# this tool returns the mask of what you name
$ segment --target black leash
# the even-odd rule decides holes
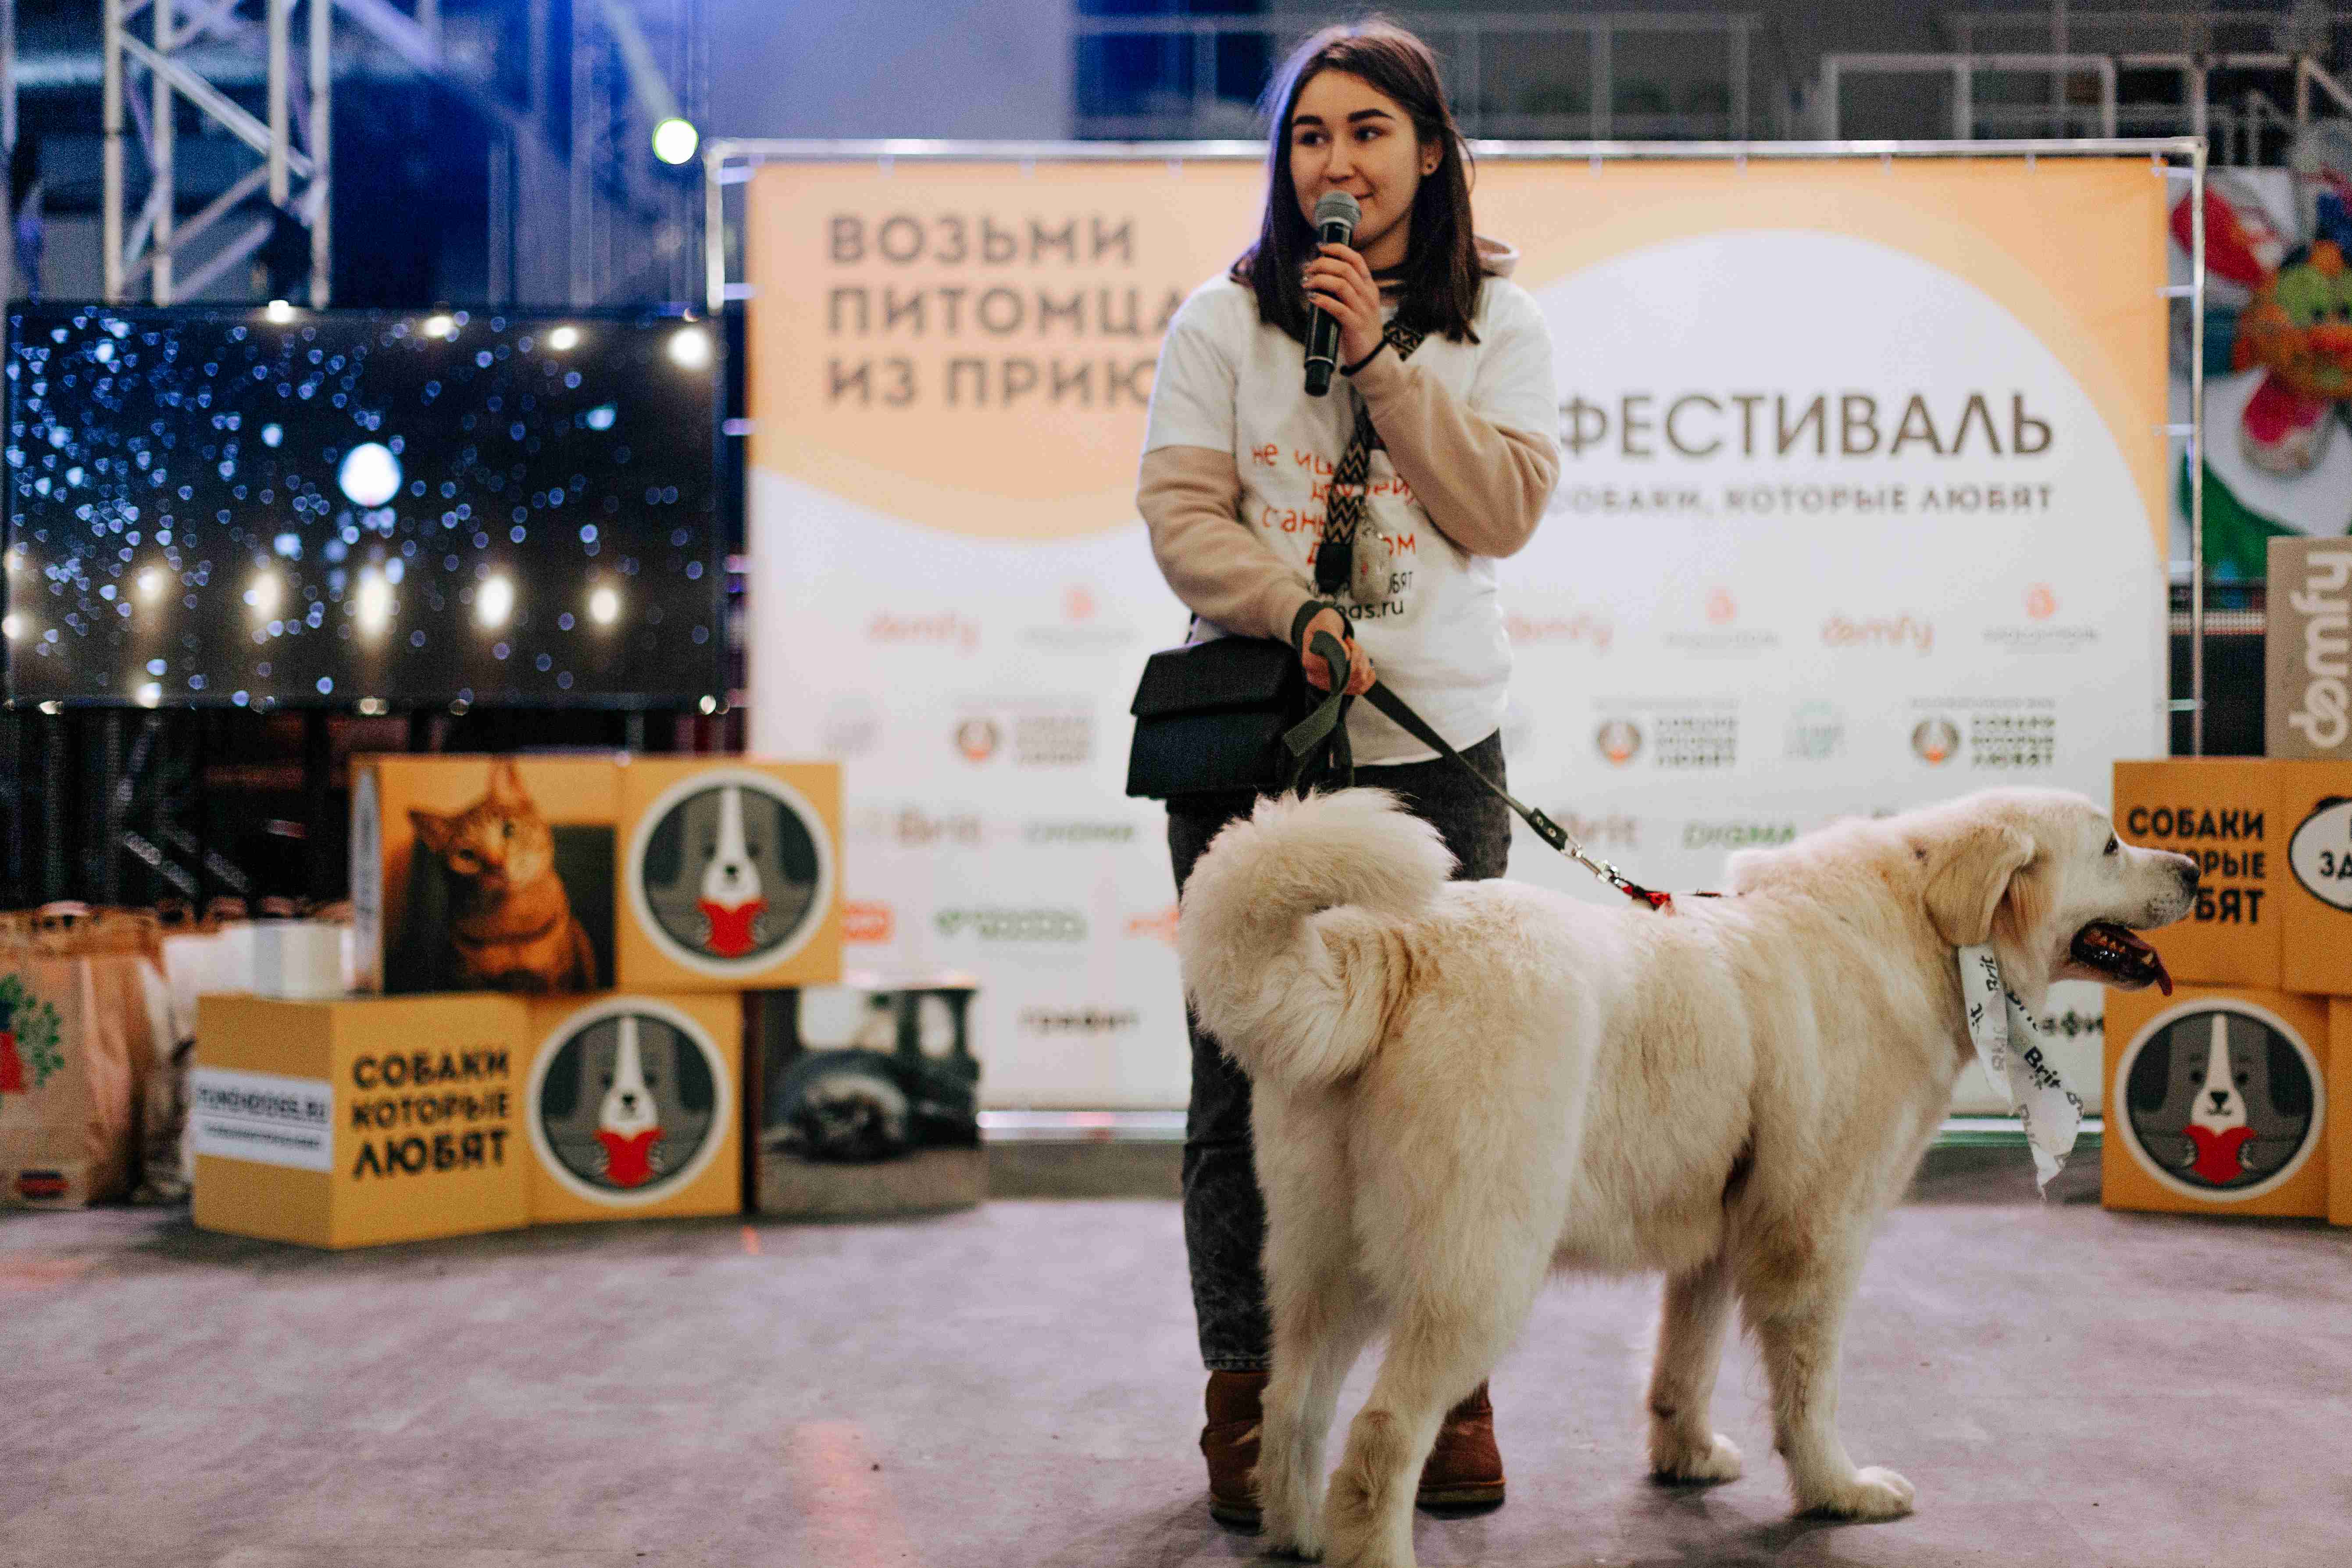
[[[1593,858],[1566,830],[1540,811],[1517,800],[1474,765],[1381,682],[1377,682],[1363,695],[1370,704],[1414,737],[1461,766],[1525,821],[1546,843],[1637,903],[1658,912],[1673,913],[1673,894],[1642,887],[1609,863]],[[1328,632],[1316,632],[1308,648],[1323,659],[1331,680],[1329,693],[1302,721],[1285,733],[1284,743],[1291,760],[1285,788],[1297,788],[1320,753],[1328,750],[1330,768],[1345,782],[1352,784],[1353,769],[1345,730],[1349,660],[1344,645]],[[1301,623],[1313,612],[1328,606],[1318,603],[1299,612]]]

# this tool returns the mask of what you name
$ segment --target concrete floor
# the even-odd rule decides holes
[[[1160,1568],[1257,1560],[1259,1545],[1207,1520],[1195,1445],[1199,1394],[1176,1206],[1161,1200],[1010,1201],[926,1222],[823,1226],[718,1222],[562,1227],[335,1256],[194,1233],[181,1210],[0,1215],[0,1565],[236,1564],[236,1568],[675,1568],[771,1564],[793,1568]],[[1717,1422],[1748,1454],[1748,1478],[1708,1492],[1654,1489],[1642,1479],[1638,1401],[1654,1288],[1639,1281],[1556,1286],[1494,1384],[1512,1500],[1491,1516],[1418,1523],[1423,1564],[2175,1565],[2310,1568],[2352,1563],[2352,1233],[2306,1224],[2179,1220],[2032,1202],[2020,1151],[1979,1170],[1944,1171],[1891,1218],[1871,1260],[1848,1347],[1843,1428],[1857,1460],[1896,1467],[1919,1487],[1920,1512],[1895,1524],[1844,1527],[1788,1519],[1751,1353],[1732,1351]]]

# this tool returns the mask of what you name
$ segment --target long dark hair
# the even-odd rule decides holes
[[[1310,311],[1299,277],[1315,250],[1315,231],[1302,213],[1290,169],[1290,121],[1305,84],[1323,70],[1336,70],[1358,77],[1402,107],[1411,118],[1420,144],[1439,149],[1440,162],[1417,187],[1397,314],[1402,325],[1456,341],[1477,341],[1471,326],[1486,271],[1473,235],[1469,187],[1469,153],[1444,94],[1435,56],[1416,35],[1385,21],[1328,26],[1307,38],[1288,57],[1271,82],[1262,106],[1271,118],[1266,203],[1258,239],[1234,265],[1230,276],[1255,291],[1259,318],[1303,342]]]

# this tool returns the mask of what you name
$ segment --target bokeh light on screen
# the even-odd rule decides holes
[[[21,700],[135,702],[152,685],[160,703],[572,703],[689,705],[724,682],[724,552],[718,519],[716,342],[709,323],[662,316],[307,310],[272,326],[251,306],[153,310],[18,303],[7,347],[8,695]],[[613,618],[600,619],[598,589],[610,590]]]
[[[390,621],[393,601],[391,585],[381,573],[370,570],[361,575],[354,613],[362,631],[372,637],[381,635]]]
[[[591,618],[598,624],[609,626],[617,620],[620,613],[620,596],[610,585],[600,585],[592,592],[588,601],[588,609]]]
[[[504,626],[511,613],[514,602],[514,591],[511,580],[504,576],[493,575],[484,580],[478,593],[476,601],[477,617],[483,626],[493,628]]]
[[[346,497],[358,506],[372,509],[381,507],[399,491],[403,473],[397,458],[381,442],[363,442],[352,447],[345,456],[338,473],[338,483]]]

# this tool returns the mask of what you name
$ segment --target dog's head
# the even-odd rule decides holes
[[[2029,1008],[2040,1005],[2055,979],[2088,980],[2128,990],[2170,982],[2153,949],[2135,933],[2178,921],[2192,908],[2199,877],[2197,863],[2181,855],[2124,845],[2104,812],[2087,797],[2057,790],[2002,789],[1983,792],[1889,822],[1909,852],[1921,899],[1939,939],[1956,947],[1991,943],[2009,983]]]

